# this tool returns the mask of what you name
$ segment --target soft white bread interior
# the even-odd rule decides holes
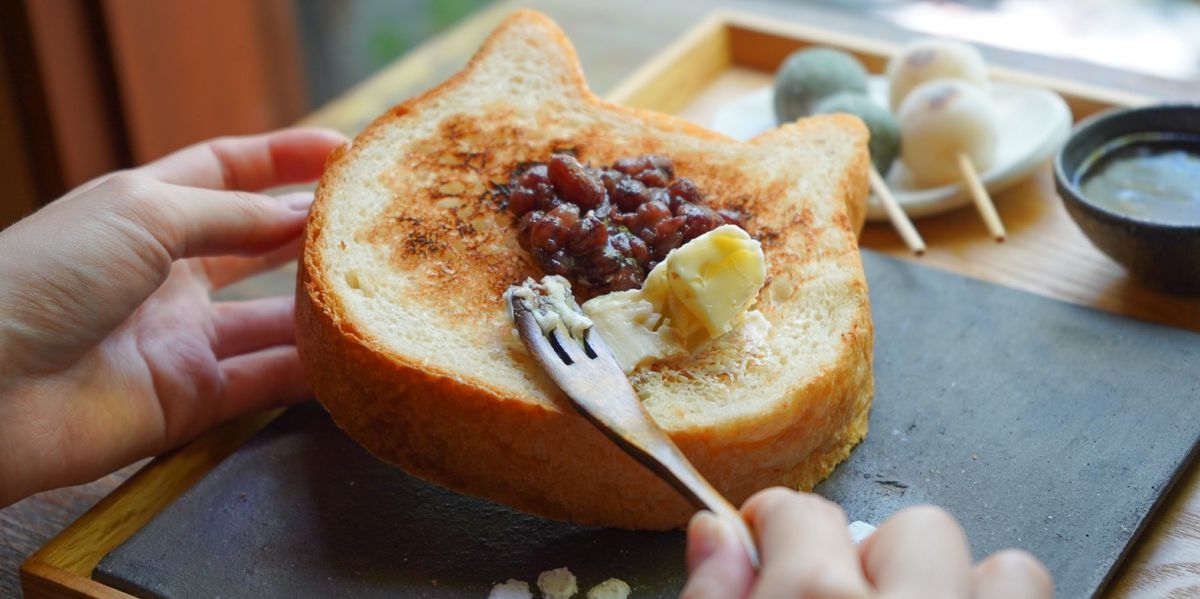
[[[523,10],[506,19],[463,70],[438,87],[391,109],[332,158],[319,186],[306,237],[297,293],[297,343],[313,392],[345,431],[379,457],[449,488],[491,498],[546,517],[619,527],[663,529],[683,525],[692,510],[674,491],[625,455],[572,409],[515,339],[501,296],[506,286],[541,274],[517,243],[515,220],[488,187],[503,182],[520,162],[547,160],[555,149],[573,149],[583,162],[598,165],[651,151],[672,157],[678,175],[693,179],[714,207],[735,207],[751,215],[745,228],[763,244],[769,278],[755,305],[771,324],[763,335],[741,328],[716,339],[689,357],[659,364],[630,377],[649,412],[716,487],[737,503],[767,485],[808,489],[827,476],[865,434],[872,391],[870,308],[854,231],[862,224],[867,190],[867,132],[859,120],[841,115],[815,117],[779,128],[743,144],[670,116],[628,109],[601,101],[587,90],[573,49],[557,26],[540,14]]]

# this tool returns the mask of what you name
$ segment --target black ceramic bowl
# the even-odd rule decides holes
[[[1157,105],[1146,107],[1111,111],[1091,117],[1078,124],[1055,159],[1056,186],[1068,212],[1089,239],[1101,250],[1149,286],[1175,293],[1200,293],[1200,224],[1178,224],[1157,221],[1110,210],[1088,199],[1081,190],[1081,180],[1086,173],[1082,171],[1099,159],[1097,155],[1119,138],[1137,133],[1200,136],[1200,105]]]

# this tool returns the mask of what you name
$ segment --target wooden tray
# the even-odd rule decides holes
[[[1123,271],[1096,251],[1070,222],[1053,191],[1052,178],[1046,171],[994,198],[1011,236],[1002,247],[991,242],[972,211],[964,210],[917,222],[930,248],[924,263],[1057,298],[1191,330],[1200,330],[1200,312],[1191,302],[1151,292],[1128,280]],[[786,54],[810,43],[838,47],[857,55],[870,70],[879,71],[895,47],[870,39],[774,22],[743,14],[721,13],[708,18],[651,61],[611,93],[608,98],[633,106],[678,114],[704,124],[721,103],[766,81]],[[278,414],[273,412],[237,421],[213,431],[178,450],[157,458],[22,564],[22,587],[27,597],[129,597],[89,578],[98,562]],[[994,78],[1046,87],[1063,95],[1077,119],[1110,107],[1147,103],[1148,98],[996,68]],[[899,238],[885,225],[870,225],[863,234],[862,245],[909,259]],[[1192,491],[1194,475],[1184,483]]]
[[[922,263],[1074,303],[1183,328],[1200,331],[1200,310],[1195,301],[1154,292],[1129,279],[1124,270],[1097,250],[1070,219],[1056,194],[1049,165],[1032,177],[993,198],[1009,233],[1008,241],[999,245],[990,241],[984,224],[970,207],[915,222],[930,248],[927,255],[919,259]],[[714,13],[615,88],[607,98],[629,106],[676,114],[707,127],[718,109],[740,95],[768,84],[775,69],[789,53],[812,44],[841,48],[856,56],[871,72],[882,73],[888,58],[898,49],[895,44],[739,13]],[[993,66],[992,79],[1041,87],[1059,93],[1066,101],[1076,121],[1109,108],[1153,103],[1153,98]],[[864,230],[860,245],[908,259],[913,259],[888,223],[871,223]]]

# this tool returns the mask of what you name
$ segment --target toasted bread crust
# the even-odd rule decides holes
[[[333,156],[318,188],[307,232],[297,287],[296,338],[307,381],[339,426],[378,457],[419,476],[458,491],[488,497],[549,518],[636,529],[667,529],[683,525],[693,510],[676,492],[618,449],[557,395],[551,403],[537,402],[385,349],[353,322],[333,287],[319,244],[331,208],[329,196],[354,152],[346,147]],[[827,476],[865,434],[872,391],[871,364],[872,331],[864,277],[851,234],[846,248],[830,259],[854,274],[855,319],[843,333],[839,355],[820,372],[773,403],[773,410],[721,426],[670,431],[672,438],[706,476],[732,500],[739,503],[761,488],[778,484],[807,490]],[[520,11],[507,19],[462,72],[435,88],[392,109],[362,132],[355,145],[380,134],[381,128],[461,83],[507,29],[530,19],[543,24],[575,70],[569,86],[579,89],[579,100],[605,112],[649,122],[702,139],[734,144],[720,135],[676,119],[608,104],[588,93],[571,46],[555,25],[539,13]],[[862,124],[848,117],[828,117],[862,139],[860,154],[842,174],[833,200],[844,206],[830,225],[850,232],[861,227],[865,206],[868,161]],[[740,430],[774,430],[770,435],[738,435]],[[515,277],[500,267],[497,281]],[[483,286],[479,298],[495,291]]]
[[[422,371],[367,347],[321,298],[303,269],[296,311],[298,340],[306,376],[317,396],[343,430],[382,460],[398,465],[408,472],[460,492],[487,497],[547,518],[633,529],[665,530],[682,526],[694,510],[676,492],[619,449],[565,404],[560,411],[496,396],[488,390]],[[848,343],[843,362],[805,388],[796,389],[789,403],[802,404],[798,415],[763,414],[763,419],[786,418],[795,423],[771,438],[736,443],[711,430],[671,435],[673,439],[702,473],[737,505],[762,488],[779,485],[808,490],[827,477],[865,435],[872,387],[869,343]],[[869,323],[852,333],[856,341],[872,336]],[[777,467],[788,456],[802,456],[785,470]]]

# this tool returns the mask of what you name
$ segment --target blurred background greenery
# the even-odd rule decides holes
[[[402,55],[425,39],[445,29],[477,9],[489,4],[491,0],[295,0],[296,12],[308,86],[309,100],[313,106],[320,106],[338,94]]]

